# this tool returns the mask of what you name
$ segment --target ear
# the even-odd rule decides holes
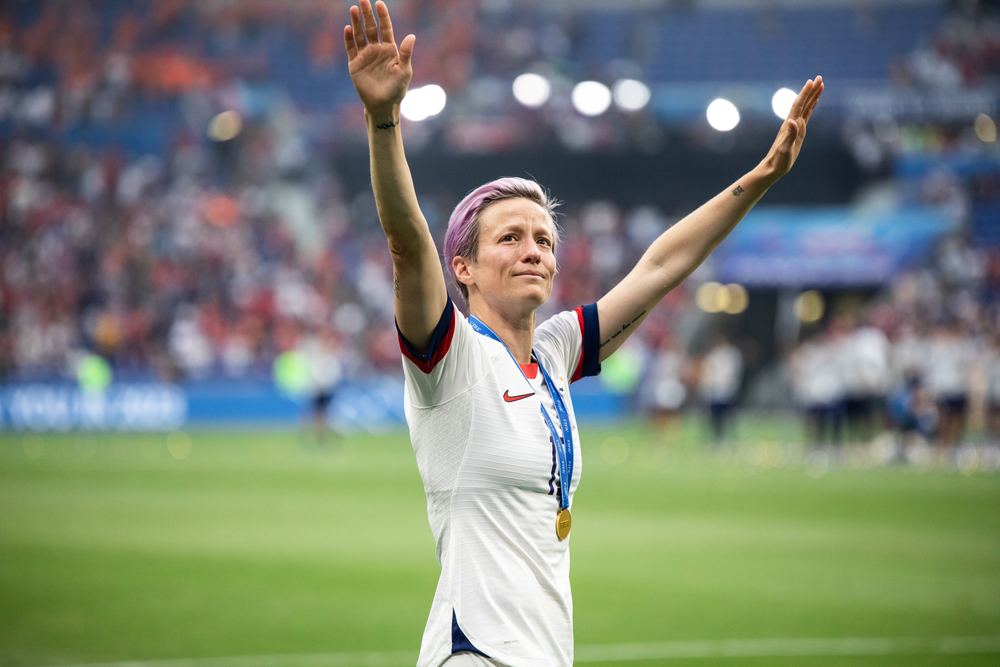
[[[452,260],[452,268],[458,281],[463,284],[470,286],[474,284],[474,279],[471,273],[472,262],[467,258],[459,256],[455,256]]]

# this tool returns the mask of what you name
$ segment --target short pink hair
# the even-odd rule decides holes
[[[477,262],[482,213],[493,203],[509,199],[523,198],[535,202],[544,209],[552,223],[554,239],[553,249],[558,242],[560,230],[555,221],[555,209],[558,203],[550,198],[547,192],[535,181],[514,177],[506,177],[490,182],[471,191],[455,208],[450,218],[444,241],[444,256],[446,268],[455,284],[466,301],[468,300],[468,287],[457,280],[452,264],[453,257],[460,256]]]

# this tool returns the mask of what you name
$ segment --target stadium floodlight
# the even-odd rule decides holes
[[[810,290],[800,294],[796,299],[794,303],[794,308],[797,315],[801,321],[807,324],[817,322],[822,318],[825,310],[825,305],[823,297],[821,293],[815,290]]]
[[[650,99],[651,95],[650,88],[640,81],[632,79],[622,79],[615,83],[613,89],[613,96],[615,104],[621,109],[625,111],[637,111],[646,106]]]
[[[517,77],[513,83],[513,93],[516,100],[525,107],[536,108],[545,104],[549,99],[551,92],[550,82],[543,76],[533,73],[525,73]]]
[[[725,313],[735,315],[744,312],[749,304],[748,293],[743,286],[735,283],[724,285],[713,281],[702,284],[696,291],[696,305],[703,311],[709,313]]]
[[[228,141],[236,137],[242,131],[242,120],[238,112],[232,110],[228,110],[220,113],[211,119],[208,126],[207,134],[210,139],[217,142],[223,142]]]
[[[712,281],[705,283],[698,288],[696,292],[696,303],[699,308],[705,312],[712,313],[717,313],[724,309],[728,305],[729,299],[724,286],[717,282]]]
[[[739,112],[735,105],[731,102],[722,98],[718,98],[710,103],[706,111],[707,119],[709,123],[715,130],[724,132],[729,131],[736,127],[740,120]]]
[[[996,141],[998,136],[996,125],[992,118],[988,114],[981,113],[976,118],[974,122],[974,128],[979,139],[985,143],[992,143]]]
[[[797,96],[795,92],[788,88],[782,88],[774,93],[771,102],[772,110],[780,119],[786,119],[793,103]]]
[[[731,283],[725,287],[728,294],[727,304],[722,307],[723,312],[735,315],[744,312],[747,308],[749,304],[749,299],[747,291],[741,284]]]
[[[409,90],[402,100],[400,112],[406,118],[411,121],[418,122],[437,115],[445,108],[447,97],[445,91],[435,83],[418,88]]]
[[[612,101],[612,94],[608,87],[598,81],[584,81],[577,84],[572,91],[571,98],[574,108],[583,115],[592,117],[601,115],[608,109]]]

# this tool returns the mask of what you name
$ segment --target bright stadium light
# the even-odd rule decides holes
[[[622,79],[615,83],[613,89],[613,96],[615,104],[621,109],[627,111],[637,111],[645,107],[651,98],[650,88],[640,81],[632,79]]]
[[[821,319],[825,310],[825,305],[823,297],[821,293],[815,290],[812,290],[801,293],[796,299],[794,303],[794,308],[797,315],[802,322],[807,323],[812,323]]]
[[[213,117],[209,124],[207,131],[208,137],[214,141],[219,142],[223,142],[228,141],[236,137],[242,131],[242,120],[239,113],[233,110],[227,110]]]
[[[588,116],[599,116],[607,110],[612,101],[612,93],[604,84],[594,81],[584,81],[577,84],[573,89],[571,97],[573,105],[581,114]]]
[[[718,313],[722,312],[735,315],[743,312],[747,309],[749,302],[747,290],[742,286],[736,283],[725,285],[713,281],[704,283],[696,291],[695,300],[698,307],[705,312],[712,313]]]
[[[401,103],[401,114],[410,121],[418,122],[439,114],[444,108],[446,104],[446,93],[440,86],[433,84],[425,86],[408,91]]]
[[[526,73],[517,77],[513,83],[513,93],[516,100],[526,107],[535,108],[542,106],[548,101],[551,91],[551,86],[548,80],[544,77],[538,74],[532,73]]]
[[[745,311],[749,304],[749,300],[747,291],[742,285],[733,283],[726,286],[728,297],[726,306],[721,307],[723,311],[729,314],[739,314]]]
[[[788,88],[782,88],[774,93],[771,103],[772,109],[777,116],[782,119],[786,119],[793,103],[797,96],[795,92]]]
[[[980,113],[976,118],[974,122],[974,128],[979,139],[985,143],[991,143],[997,141],[997,130],[996,125],[992,118],[986,114]]]
[[[710,313],[717,313],[728,305],[728,294],[725,293],[725,288],[717,282],[707,282],[700,286],[696,292],[696,303],[701,310]]]
[[[733,129],[739,123],[740,119],[739,111],[733,103],[721,98],[717,98],[708,107],[706,113],[707,119],[710,125],[716,130],[725,132]]]

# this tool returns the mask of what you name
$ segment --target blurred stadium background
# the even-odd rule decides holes
[[[398,33],[416,32],[415,77],[404,107],[403,133],[421,205],[440,244],[451,209],[470,188],[502,175],[533,176],[561,201],[560,279],[542,316],[596,300],[630,268],[654,236],[756,164],[771,144],[792,93],[818,73],[828,84],[799,161],[703,267],[664,301],[599,376],[574,385],[588,472],[575,506],[574,560],[578,661],[605,664],[995,664],[1000,647],[1000,475],[1000,3],[968,0],[603,0],[410,0],[389,3]],[[422,491],[403,423],[401,368],[392,312],[391,268],[370,188],[363,113],[347,73],[341,37],[349,3],[333,0],[6,0],[0,14],[0,665],[35,666],[147,661],[170,667],[412,664],[437,577]]]

